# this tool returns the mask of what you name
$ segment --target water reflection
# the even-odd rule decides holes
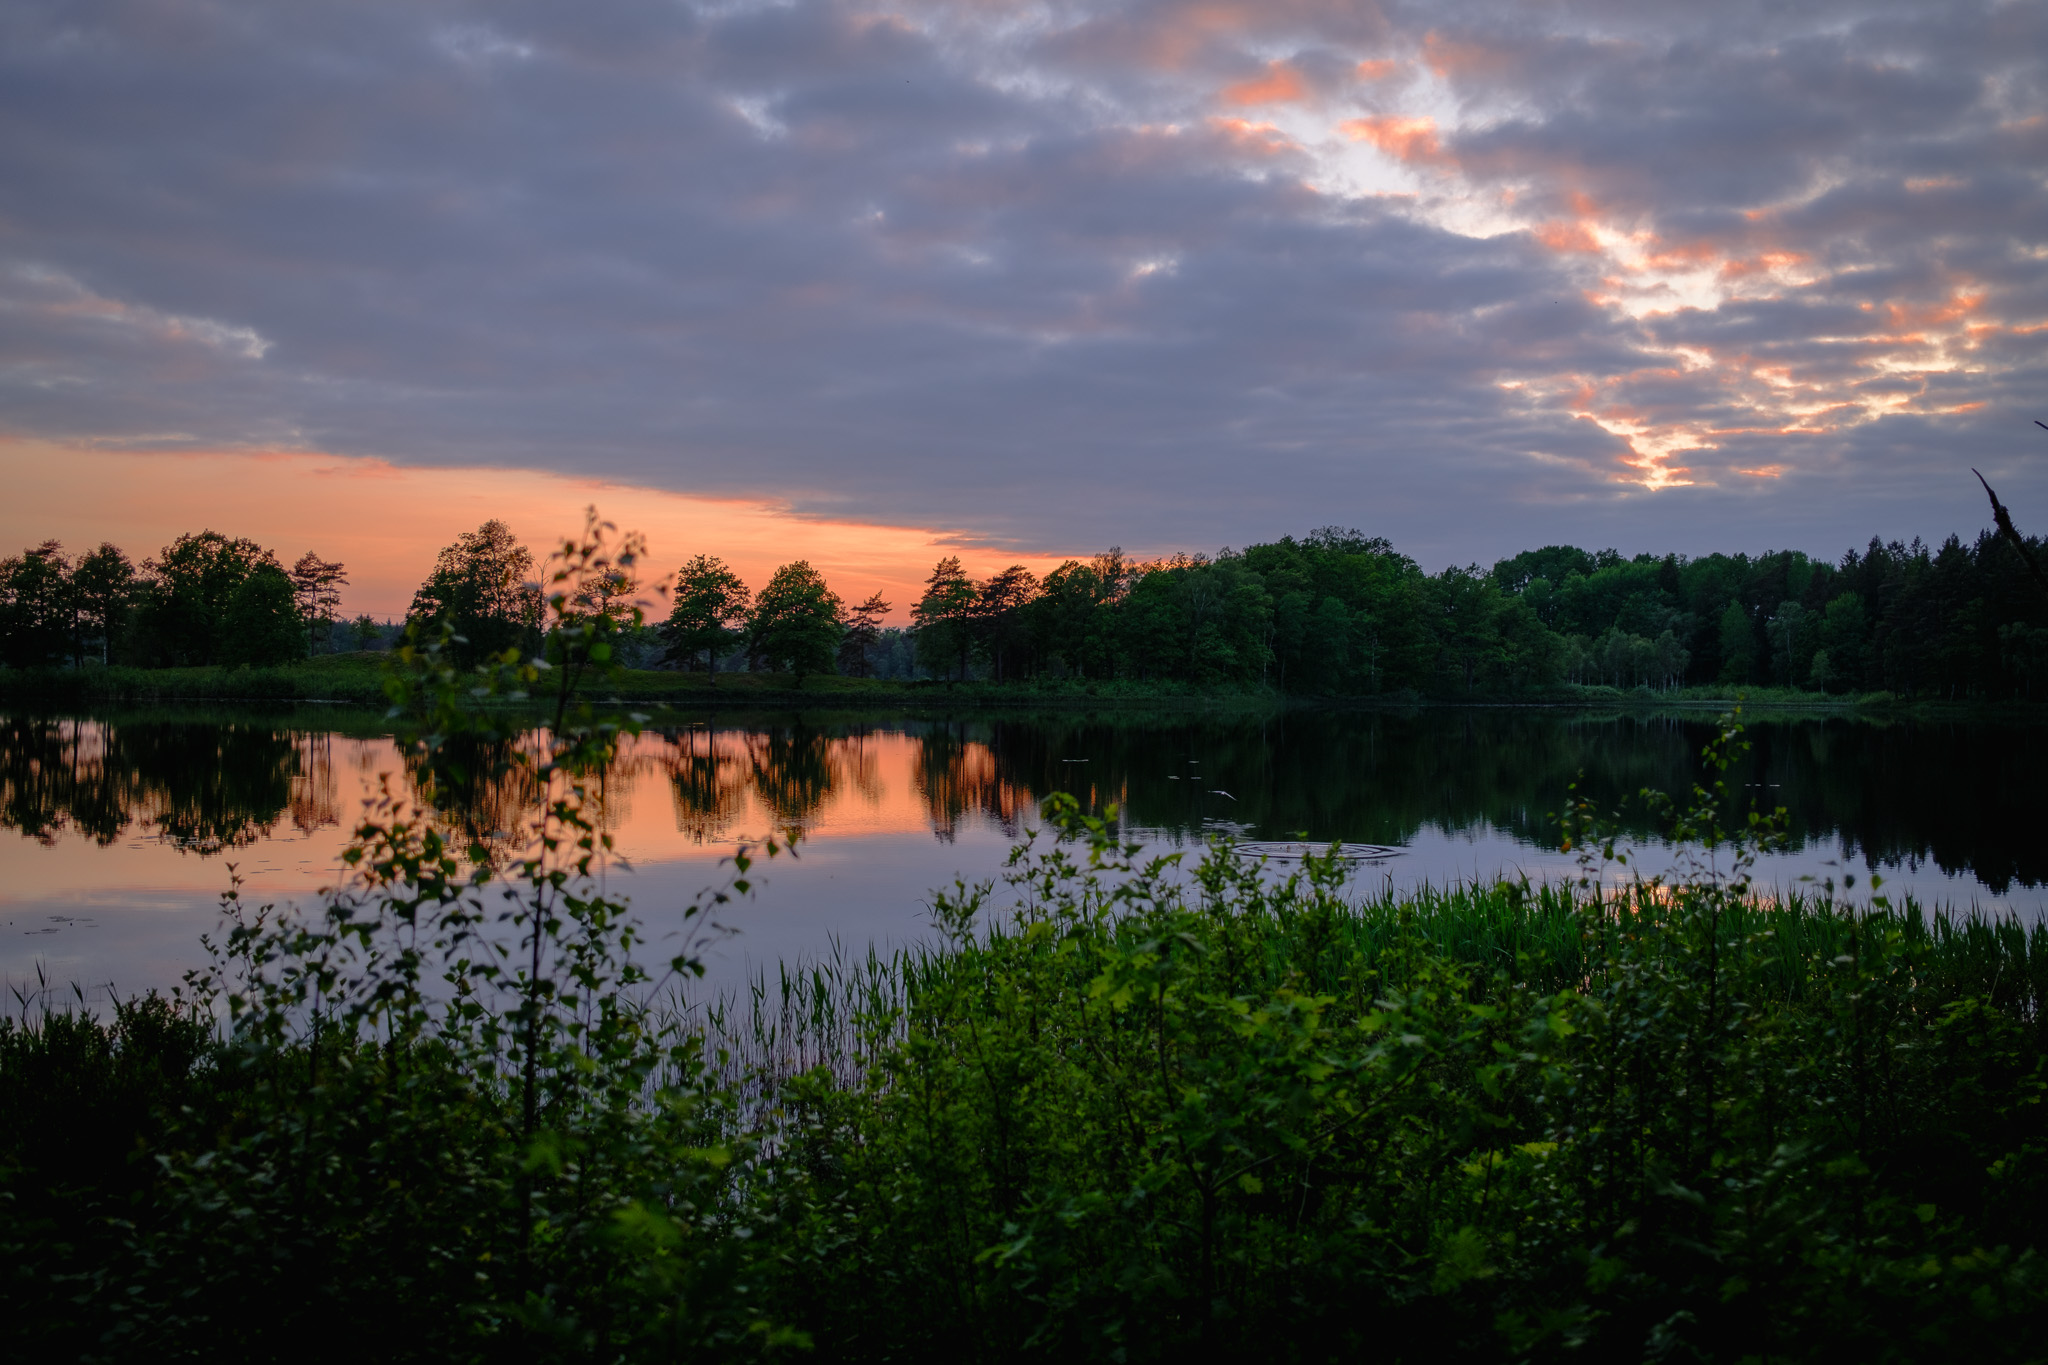
[[[253,844],[287,818],[301,833],[340,822],[330,735],[252,721],[138,721],[115,724],[79,718],[0,717],[0,823],[44,844],[54,844],[67,830],[105,848],[137,829],[182,850],[205,855]]]
[[[918,834],[950,843],[969,827],[1015,837],[1048,791],[1069,790],[1097,811],[1117,802],[1131,828],[1170,841],[1225,829],[1255,838],[1309,837],[1401,846],[1424,830],[1492,830],[1529,845],[1548,843],[1568,785],[1577,777],[1606,806],[1643,787],[1678,791],[1694,780],[1712,717],[1629,716],[1502,708],[1389,713],[1317,711],[1231,716],[981,716],[840,723],[785,716],[744,723],[714,718],[640,735],[594,783],[601,826],[635,833],[641,858],[794,826],[809,832]],[[228,714],[184,716],[8,717],[0,721],[0,823],[45,846],[73,839],[104,849],[138,834],[206,859],[284,831],[339,831],[379,771],[393,772],[463,840],[502,844],[538,796],[503,752],[475,751],[435,774],[404,766],[372,719]],[[2048,770],[2048,729],[2040,727],[1796,719],[1754,723],[1753,752],[1729,777],[1739,791],[1788,808],[1795,837],[1806,844],[1839,840],[1850,857],[1972,874],[1993,894],[2048,882],[2041,773]]]

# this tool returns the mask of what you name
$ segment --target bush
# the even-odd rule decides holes
[[[936,903],[947,947],[787,986],[780,1020],[758,1030],[755,1055],[841,1058],[807,1070],[771,1067],[761,1101],[777,1116],[778,1151],[761,1178],[785,1237],[777,1310],[843,1359],[1160,1359],[1225,1351],[1307,1361],[1375,1353],[1394,1359],[2031,1359],[2048,1318],[2048,1279],[2036,1248],[2048,1208],[2042,1021],[2048,933],[1878,907],[1857,914],[1824,898],[1766,902],[1746,882],[1746,852],[1773,837],[1770,821],[1720,829],[1718,790],[1664,813],[1700,860],[1682,882],[1500,887],[1348,905],[1334,857],[1276,884],[1219,850],[1185,884],[1059,796],[1047,814],[1070,843],[1020,849],[1010,879],[1017,904],[990,929],[974,930],[992,888],[959,888]],[[1576,807],[1572,831],[1598,834]]]
[[[627,907],[592,877],[609,844],[584,805],[623,728],[570,703],[575,675],[600,667],[615,623],[554,592],[555,715],[545,750],[528,754],[473,699],[520,691],[545,675],[509,654],[462,675],[438,644],[401,647],[390,689],[422,796],[492,781],[538,802],[521,834],[459,836],[429,812],[387,797],[355,829],[350,882],[305,915],[227,901],[223,932],[177,999],[123,1003],[108,1023],[49,1009],[0,1026],[0,1312],[25,1350],[86,1360],[259,1359],[347,1352],[373,1360],[724,1360],[812,1347],[827,1360],[1146,1359],[1256,1352],[1271,1359],[2036,1359],[2048,1317],[2039,1230],[2048,1224],[2048,931],[1816,896],[1762,899],[1746,879],[1750,855],[1779,837],[1775,817],[1723,824],[1730,793],[1716,785],[1682,805],[1644,794],[1690,859],[1680,879],[1599,880],[1633,858],[1583,801],[1567,807],[1565,839],[1588,857],[1577,884],[1508,883],[1352,903],[1335,853],[1281,878],[1219,846],[1185,874],[1058,795],[1006,874],[1013,903],[992,918],[988,883],[936,895],[937,946],[791,976],[755,1008],[677,1012],[661,989],[701,970],[687,949],[650,980]],[[569,548],[562,576],[604,571],[597,540]],[[1732,725],[1707,755],[1720,772],[1739,737]]]

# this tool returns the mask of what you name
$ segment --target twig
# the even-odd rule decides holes
[[[1991,502],[1997,528],[2016,548],[2035,581],[2044,593],[2048,593],[2048,581],[2027,542],[2016,529],[2008,510],[2000,501],[1980,472],[1973,468],[1972,472],[1977,476]],[[2037,425],[2048,426],[2037,421]]]

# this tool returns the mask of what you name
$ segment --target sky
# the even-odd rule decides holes
[[[2048,4],[1594,0],[1137,0],[1133,3],[293,0],[13,0],[0,10],[0,473],[0,544],[114,539],[138,557],[201,525],[352,563],[351,610],[399,611],[441,543],[495,513],[538,547],[578,525],[585,503],[647,530],[658,560],[714,552],[752,568],[813,552],[902,593],[944,552],[979,570],[1103,550],[1210,552],[1333,524],[1386,536],[1430,570],[1557,542],[1684,554],[1791,547],[1831,558],[1869,538],[1975,536],[1989,515],[1969,468],[1983,469],[2025,529],[2047,529],[2048,283]]]

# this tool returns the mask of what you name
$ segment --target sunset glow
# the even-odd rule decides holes
[[[17,440],[0,446],[18,494],[0,508],[0,545],[58,538],[74,553],[111,539],[139,562],[182,533],[210,529],[255,539],[289,562],[308,549],[347,565],[350,581],[342,596],[342,613],[401,619],[440,548],[490,518],[503,519],[540,558],[558,537],[578,533],[589,505],[622,530],[645,534],[656,580],[696,552],[719,555],[757,589],[781,563],[807,558],[843,597],[857,601],[878,590],[895,607],[890,620],[904,622],[936,560],[956,553],[977,576],[1019,561],[1041,574],[1061,561],[1042,555],[1008,555],[939,531],[801,517],[771,501],[709,498],[533,470],[402,467],[386,461],[295,453],[143,452],[104,451]],[[70,496],[79,487],[96,490],[88,501]]]
[[[13,539],[161,541],[216,490],[223,519],[257,487],[364,507],[373,477],[426,503],[387,536],[280,511],[276,541],[338,534],[365,574],[357,606],[389,614],[426,556],[463,522],[498,511],[531,540],[565,528],[595,492],[646,523],[659,555],[726,544],[752,577],[788,551],[771,527],[900,598],[931,550],[959,543],[977,566],[1131,546],[1209,552],[1334,521],[1392,531],[1426,564],[1488,559],[1541,506],[1561,539],[1629,536],[1651,549],[1973,531],[1975,466],[2031,499],[2048,491],[2029,406],[2044,391],[2048,143],[2038,6],[1788,10],[1733,23],[1714,6],[1415,9],[1183,0],[1135,5],[684,5],[625,40],[586,17],[468,5],[414,14],[320,4],[331,30],[257,12],[190,16],[196,47],[168,46],[150,8],[114,5],[88,45],[31,16],[7,59],[16,126],[0,265],[0,459],[38,501],[0,514]],[[1829,490],[1794,512],[1759,494],[1797,481]],[[133,531],[87,526],[98,501]]]

